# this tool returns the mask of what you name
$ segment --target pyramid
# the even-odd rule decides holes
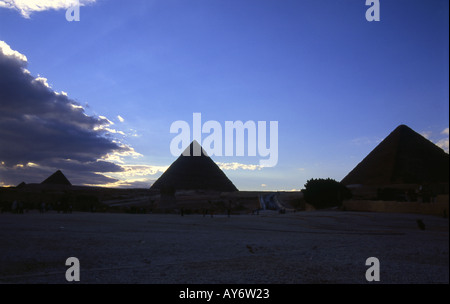
[[[341,182],[346,185],[358,184],[367,185],[417,184],[430,183],[448,183],[449,179],[449,155],[433,143],[411,129],[405,125],[400,125],[393,131],[348,174]]]
[[[15,187],[18,188],[22,188],[26,186],[26,183],[25,182],[21,182],[20,184]]]
[[[160,189],[167,187],[171,187],[176,190],[206,190],[226,192],[239,191],[234,185],[217,165],[206,153],[197,141],[194,140],[177,159],[150,188],[152,190]],[[201,151],[200,156],[193,156],[195,151]],[[187,154],[188,148],[190,152],[188,156],[183,156]]]
[[[64,185],[71,186],[71,184],[69,181],[60,170],[58,170],[53,174],[41,183],[41,184],[50,185]]]

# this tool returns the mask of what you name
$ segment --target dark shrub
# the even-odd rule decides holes
[[[305,201],[313,206],[317,209],[330,208],[330,207],[341,206],[344,199],[348,199],[352,197],[351,191],[345,186],[339,182],[329,178],[325,179],[311,179],[304,185],[305,189],[303,190],[304,196]]]

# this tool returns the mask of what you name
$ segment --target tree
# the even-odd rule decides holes
[[[303,190],[305,201],[313,206],[317,209],[330,208],[330,207],[341,206],[344,199],[350,199],[352,196],[351,191],[344,185],[330,178],[325,179],[311,179],[304,185],[305,189]]]

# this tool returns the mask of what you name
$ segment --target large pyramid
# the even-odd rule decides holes
[[[65,175],[59,170],[53,174],[41,183],[41,184],[46,185],[60,185],[71,186],[71,184],[67,178],[66,179]]]
[[[224,173],[210,157],[206,153],[196,141],[193,141],[178,158],[151,187],[152,190],[161,189],[165,187],[170,187],[176,190],[208,190],[226,192],[238,191],[234,184],[230,181]],[[201,156],[194,156],[193,151],[201,151]],[[182,156],[187,154],[187,149],[190,151],[189,156]]]
[[[405,125],[400,125],[392,132],[370,153],[340,182],[346,185],[358,184],[365,185],[382,185],[405,184],[442,183],[448,183],[449,179],[449,155],[433,143],[428,140]]]

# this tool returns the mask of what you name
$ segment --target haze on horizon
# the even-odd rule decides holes
[[[274,167],[259,167],[260,156],[224,156],[212,157],[239,190],[282,190],[301,189],[309,178],[333,178],[339,181],[400,124],[405,124],[449,152],[449,2],[443,0],[381,1],[380,22],[367,22],[365,0],[334,1],[330,0],[305,1],[243,0],[222,1],[180,0],[81,1],[80,22],[68,22],[65,17],[66,6],[48,0],[0,1],[0,186],[17,185],[21,182],[38,183],[60,169],[74,185],[148,188],[176,158],[170,152],[170,143],[175,135],[170,133],[171,123],[181,120],[192,123],[194,113],[202,113],[202,121],[278,121],[278,164]]]

